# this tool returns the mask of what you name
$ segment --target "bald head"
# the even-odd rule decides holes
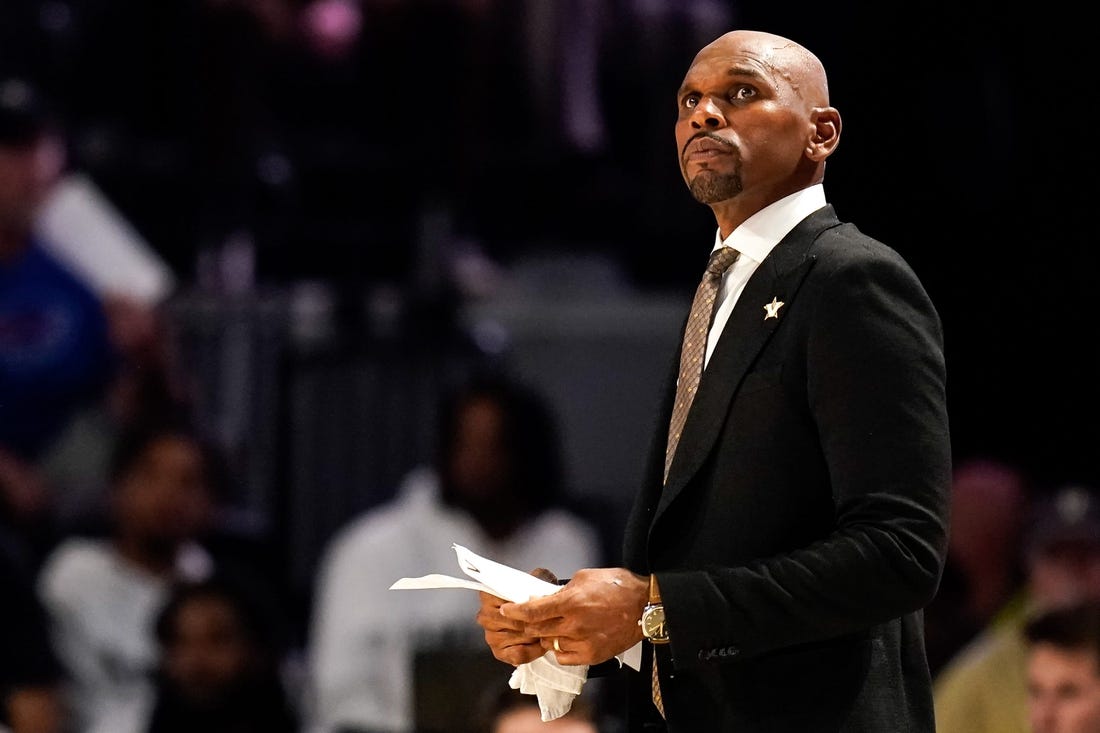
[[[778,79],[784,80],[791,90],[809,105],[822,107],[829,105],[829,98],[827,77],[824,67],[817,56],[801,45],[787,38],[766,32],[747,30],[735,30],[722,35],[700,50],[691,66],[711,58],[743,56],[754,60]]]
[[[825,162],[839,143],[841,124],[839,112],[829,104],[827,76],[820,60],[806,48],[786,38],[766,32],[739,30],[722,35],[698,51],[687,71],[677,97],[678,111],[676,135],[682,173],[695,199],[712,207],[723,237],[754,213],[787,195],[823,181]]]

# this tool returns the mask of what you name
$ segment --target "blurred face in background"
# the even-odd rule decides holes
[[[510,709],[500,714],[491,729],[490,733],[600,733],[595,723],[583,717],[570,717],[569,715],[546,722],[542,722],[540,710],[537,706],[523,706]]]
[[[1026,485],[1022,474],[1012,466],[992,461],[974,460],[959,467],[954,474],[951,499],[950,551],[968,573],[981,573],[995,567],[1007,565],[1007,559],[1015,558],[1023,534],[1027,501]]]
[[[164,650],[164,672],[174,689],[185,699],[197,705],[217,703],[235,690],[241,682],[249,677],[253,668],[254,648],[234,605],[226,599],[215,595],[196,596],[181,605],[172,620],[168,640]]]
[[[1028,670],[1029,719],[1033,733],[1100,733],[1100,665],[1093,650],[1063,648],[1047,642],[1041,642],[1034,645],[1029,655]]]
[[[460,498],[475,505],[495,498],[506,492],[510,479],[509,457],[503,434],[504,417],[498,404],[487,398],[478,397],[467,401],[461,408],[457,422],[450,460],[450,472],[452,487]]]
[[[206,474],[205,459],[201,446],[187,436],[165,435],[152,440],[137,459],[121,477],[113,495],[118,533],[139,543],[152,553],[175,552],[181,542],[194,538],[205,529],[213,508]]]
[[[1034,601],[1039,608],[1049,608],[1086,600],[1100,600],[1100,542],[1065,541],[1051,544],[1030,558],[1029,583]]]
[[[558,441],[549,409],[537,395],[515,385],[491,381],[471,384],[441,405],[438,460],[442,501],[469,514],[489,537],[498,540],[509,536],[554,501],[562,481]]]
[[[30,229],[39,208],[57,179],[63,167],[64,152],[60,141],[52,135],[44,134],[30,142],[18,145],[0,144],[0,233],[22,235]]]

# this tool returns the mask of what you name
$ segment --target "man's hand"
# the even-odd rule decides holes
[[[484,593],[478,620],[486,630],[486,638],[498,659],[516,664],[530,661],[552,648],[559,662],[566,665],[597,664],[625,651],[642,639],[638,621],[648,598],[649,576],[638,575],[622,568],[581,569],[558,593],[519,604],[507,602]],[[503,635],[490,636],[490,627],[481,621],[495,613],[497,617],[494,629],[508,629],[511,645],[502,644]],[[487,607],[486,596],[497,601],[493,607]]]
[[[507,618],[501,612],[501,607],[506,601],[485,591],[479,593],[481,604],[475,620],[484,630],[485,639],[495,658],[516,666],[529,662],[545,654],[546,650],[542,646],[538,637],[527,634],[522,622]]]
[[[527,634],[522,623],[504,617],[500,611],[501,605],[507,601],[486,592],[479,592],[481,606],[476,618],[477,622],[485,631],[485,639],[497,659],[517,666],[531,661],[545,654],[546,650],[541,645],[540,640]],[[558,579],[552,571],[544,568],[537,568],[529,574],[550,583],[557,583]]]

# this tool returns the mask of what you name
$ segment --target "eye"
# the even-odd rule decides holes
[[[740,84],[731,89],[731,99],[735,101],[742,101],[750,99],[758,95],[758,93],[755,87],[745,84]]]
[[[683,106],[689,109],[694,109],[697,105],[699,101],[699,96],[693,94],[685,97],[683,101]]]

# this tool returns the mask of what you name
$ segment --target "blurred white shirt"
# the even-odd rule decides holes
[[[480,604],[476,592],[466,589],[388,590],[396,579],[436,573],[455,574],[454,542],[492,560],[523,570],[546,567],[561,578],[601,562],[599,538],[596,529],[580,518],[560,510],[548,510],[505,541],[492,541],[468,515],[441,503],[436,474],[420,468],[408,475],[397,498],[390,504],[371,510],[338,532],[329,543],[319,566],[309,640],[306,711],[307,729],[313,733],[331,733],[342,726],[407,733],[414,725],[413,662],[418,645],[465,643],[484,646],[483,633],[474,620]]]
[[[154,631],[155,620],[170,590],[170,580],[150,574],[121,557],[109,540],[75,538],[64,541],[47,557],[38,578],[38,592],[50,620],[52,638],[61,661],[70,677],[69,699],[78,733],[102,732],[123,733],[107,721],[114,720],[119,711],[146,702],[153,692],[151,674],[157,665],[158,649]],[[195,581],[211,574],[214,560],[197,544],[187,544],[177,556],[176,577]]]

